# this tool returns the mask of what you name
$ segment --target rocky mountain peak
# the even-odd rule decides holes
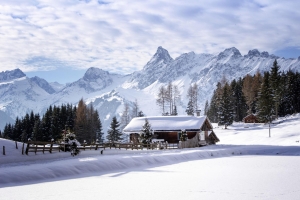
[[[14,69],[14,70],[2,72],[0,74],[0,79],[1,83],[3,81],[7,81],[19,78],[21,78],[27,76],[19,69]]]
[[[260,56],[261,54],[261,56],[266,58],[269,57],[269,53],[265,51],[264,51],[262,52],[261,52]]]
[[[233,57],[231,56],[237,57],[242,56],[240,52],[237,48],[233,47],[231,48],[225,49],[223,52],[219,53],[218,57],[218,61],[219,60],[225,57]]]
[[[109,75],[109,73],[108,72],[98,68],[92,67],[90,68],[86,71],[86,72],[83,77],[84,80],[89,81],[96,81],[98,79],[106,79]]]
[[[259,57],[261,55],[259,51],[256,49],[252,49],[254,50],[249,50],[248,54],[246,55],[249,57]]]
[[[159,46],[156,52],[149,62],[147,64],[145,67],[150,65],[154,65],[158,64],[162,62],[162,63],[166,64],[172,61],[173,61],[173,57],[172,59],[168,52],[168,51],[160,46]]]

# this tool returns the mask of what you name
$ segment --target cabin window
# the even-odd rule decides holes
[[[205,140],[205,135],[204,131],[201,131],[200,134],[200,140]]]
[[[177,132],[177,139],[180,140],[181,134],[181,132]]]

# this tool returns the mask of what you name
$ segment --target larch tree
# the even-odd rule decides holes
[[[129,123],[131,119],[130,110],[130,108],[129,103],[125,102],[124,104],[124,108],[122,114],[120,122],[121,126],[122,127],[120,127],[122,131]]]
[[[167,101],[167,91],[165,87],[163,86],[162,85],[159,89],[159,90],[156,101],[157,105],[159,105],[161,107],[162,111],[162,115],[165,115],[165,109]]]
[[[258,96],[259,89],[262,81],[262,77],[260,73],[258,72],[253,76],[247,74],[244,78],[242,91],[245,98],[248,109],[247,113],[250,114],[251,114],[254,112],[256,112],[256,104]]]
[[[172,115],[176,115],[178,114],[177,111],[177,103],[179,103],[181,98],[180,92],[177,85],[173,85],[173,91],[172,89],[173,93],[173,105],[172,103],[173,107],[171,115],[172,113]]]
[[[136,98],[132,105],[131,118],[138,117],[139,109],[139,105],[137,100]]]
[[[167,85],[166,90],[166,100],[168,104],[169,110],[169,114],[171,115],[173,111],[173,86],[171,82]]]
[[[75,126],[74,130],[76,135],[76,139],[80,142],[82,142],[88,138],[87,129],[88,129],[87,122],[87,107],[83,99],[81,99],[78,104],[77,109],[75,122]]]

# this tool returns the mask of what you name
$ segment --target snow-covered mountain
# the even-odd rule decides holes
[[[124,102],[132,103],[137,99],[141,110],[147,115],[160,115],[161,111],[156,104],[156,95],[160,86],[166,85],[170,82],[178,86],[181,94],[181,100],[178,110],[179,114],[185,114],[184,110],[187,104],[186,91],[192,83],[197,83],[200,87],[199,95],[200,103],[200,108],[203,108],[205,101],[210,99],[218,81],[224,77],[229,81],[250,74],[254,74],[258,71],[266,71],[270,69],[275,59],[277,59],[282,71],[293,70],[295,71],[300,69],[300,57],[297,59],[286,59],[271,55],[267,52],[260,52],[255,49],[249,51],[247,55],[243,55],[234,47],[226,49],[218,54],[197,54],[193,52],[185,53],[174,59],[169,54],[167,50],[159,46],[157,51],[148,63],[141,70],[128,75],[113,74],[95,67],[88,69],[82,78],[72,83],[66,85],[62,85],[57,83],[49,83],[45,80],[37,77],[32,78],[28,78],[21,70],[17,69],[0,73],[0,110],[13,119],[17,116],[23,116],[32,110],[43,113],[50,105],[59,105],[68,103],[75,104],[82,98],[88,103],[93,103],[94,107],[98,109],[105,131],[108,126],[113,116],[119,117],[122,112]],[[6,120],[1,117],[1,121]]]
[[[19,78],[25,77],[26,75],[19,69],[13,69],[15,70],[2,72],[0,74],[0,82],[4,82],[12,80]]]
[[[54,90],[53,87],[44,79],[40,78],[36,76],[32,78],[30,78],[32,82],[33,82],[43,89],[50,94],[52,94],[56,92],[55,88]]]

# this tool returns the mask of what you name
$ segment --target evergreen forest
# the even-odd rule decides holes
[[[78,102],[78,107],[74,106],[70,104],[58,106],[50,106],[46,111],[42,117],[39,114],[32,111],[28,114],[21,118],[17,117],[14,124],[6,124],[2,133],[2,137],[16,141],[23,142],[27,142],[28,140],[39,141],[52,141],[50,140],[58,141],[63,139],[64,135],[68,133],[75,132],[76,134],[76,138],[79,142],[83,142],[84,140],[88,143],[94,143],[98,138],[98,141],[103,141],[103,137],[102,126],[99,116],[98,111],[94,109],[92,105],[87,106],[82,99]]]
[[[210,102],[205,102],[205,113],[211,121],[220,125],[225,125],[225,128],[234,121],[238,122],[243,120],[244,117],[250,114],[255,114],[261,122],[270,122],[278,117],[300,112],[300,76],[299,72],[294,72],[290,70],[286,72],[281,72],[277,61],[275,60],[271,69],[271,70],[262,74],[258,71],[254,76],[246,75],[245,77],[234,80],[229,83],[225,78],[220,82],[217,83],[217,87],[214,92]]]

